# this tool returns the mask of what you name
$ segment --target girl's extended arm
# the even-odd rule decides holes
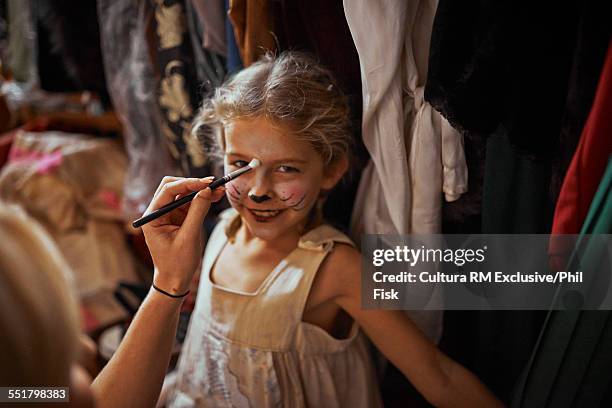
[[[182,299],[171,298],[151,288],[147,296],[140,307],[119,347],[109,362],[95,379],[92,386],[98,407],[155,407],[168,366],[176,333]],[[142,228],[155,265],[154,282],[156,286],[173,294],[181,294],[188,290],[195,271],[200,261],[203,247],[202,224],[211,202],[220,199],[225,191],[219,187],[212,195],[210,189],[202,190],[191,203],[151,222]],[[168,177],[163,180],[155,194],[147,213],[172,201],[178,196],[205,188],[212,180],[172,178]]]
[[[399,369],[431,404],[437,407],[503,407],[502,403],[469,371],[448,357],[426,338],[411,320],[402,311],[380,310],[362,310],[361,305],[361,292],[360,288],[361,270],[361,259],[359,253],[348,246],[338,245],[321,270],[330,287],[334,287],[336,303],[352,316],[384,355]],[[324,273],[332,269],[333,273]]]

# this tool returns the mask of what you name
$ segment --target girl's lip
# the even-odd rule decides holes
[[[284,208],[282,209],[258,209],[246,207],[247,209],[251,211],[268,212],[273,212],[286,210]]]
[[[246,207],[248,212],[252,218],[253,217],[257,222],[270,222],[280,216],[284,211],[284,209],[282,210],[262,210],[261,209],[260,215],[259,215],[253,210],[247,207]],[[261,215],[261,213],[273,213],[275,214],[269,216],[265,216]]]

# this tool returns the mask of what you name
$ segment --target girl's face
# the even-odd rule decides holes
[[[225,171],[229,172],[245,166],[254,158],[261,160],[261,166],[226,184],[226,193],[230,203],[240,214],[251,234],[263,240],[272,240],[293,233],[299,234],[307,221],[307,216],[319,197],[321,189],[332,189],[347,168],[333,165],[334,169],[325,169],[322,159],[309,143],[298,139],[290,131],[274,127],[263,118],[246,120],[236,120],[225,127],[225,153],[224,157]]]

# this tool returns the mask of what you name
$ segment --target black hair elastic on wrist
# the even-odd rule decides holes
[[[163,294],[172,298],[182,298],[186,296],[190,293],[190,290],[187,290],[184,294],[176,295],[169,293],[158,287],[153,283],[152,286],[154,289]]]

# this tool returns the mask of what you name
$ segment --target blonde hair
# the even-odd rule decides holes
[[[0,202],[0,326],[3,332],[0,338],[0,383],[4,386],[69,386],[70,366],[76,359],[79,331],[77,303],[71,290],[69,278],[66,273],[70,270],[49,235],[19,207]]]
[[[297,137],[307,142],[320,154],[326,167],[341,157],[351,158],[352,137],[350,126],[350,113],[347,98],[338,85],[331,71],[325,68],[311,55],[299,52],[288,51],[282,53],[277,57],[269,53],[216,89],[213,96],[204,100],[201,108],[194,121],[193,134],[204,143],[207,151],[214,157],[221,158],[225,147],[224,126],[234,120],[264,118],[274,125],[289,130]],[[317,205],[309,223],[310,227],[322,220],[321,205]],[[231,238],[240,225],[240,217],[228,229],[228,236]]]
[[[310,143],[321,156],[325,164],[329,164],[340,156],[349,154],[352,142],[350,127],[350,115],[347,98],[340,89],[331,71],[323,67],[313,56],[300,52],[288,51],[282,53],[277,57],[269,53],[247,68],[240,71],[231,79],[216,89],[213,96],[204,100],[201,108],[194,122],[193,131],[198,136],[210,136],[210,129],[215,138],[208,148],[224,148],[224,125],[236,119],[250,119],[262,117],[276,125],[290,130],[299,138]]]

